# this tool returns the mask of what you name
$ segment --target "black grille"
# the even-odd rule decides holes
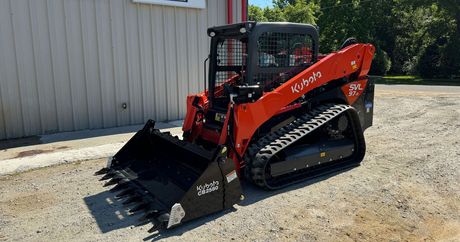
[[[237,73],[233,71],[217,71],[216,74],[216,86],[217,86],[223,83],[228,79],[236,75],[237,75]]]
[[[261,70],[254,75],[255,81],[264,86],[265,91],[269,91],[291,78],[312,63],[313,59],[313,53],[314,49],[312,37],[308,34],[294,33],[283,33],[267,32],[262,34],[261,34],[258,40],[258,66]]]
[[[245,69],[247,57],[247,47],[246,42],[244,42],[239,39],[224,39],[219,41],[217,47],[217,62],[216,85],[220,85],[228,79],[237,74],[237,70],[241,72],[241,71]],[[234,70],[232,71],[225,70],[230,67]]]
[[[313,44],[312,38],[308,34],[288,33],[280,33],[266,32],[261,35],[258,40],[258,54],[259,56],[258,67],[290,67],[310,63],[312,62]]]
[[[217,53],[217,66],[242,66],[246,65],[246,44],[237,39],[226,39],[218,42]]]

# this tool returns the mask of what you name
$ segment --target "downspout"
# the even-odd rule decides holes
[[[249,0],[241,0],[241,4],[242,8],[241,6],[242,16],[242,20],[241,20],[242,22],[247,21],[247,1]]]
[[[233,22],[233,0],[227,0],[227,24],[232,24]]]
[[[227,24],[232,24],[233,22],[233,0],[227,0]],[[233,42],[231,41],[229,42],[227,42],[227,54],[228,56],[232,56],[233,48]],[[230,65],[232,64],[232,61],[230,57],[228,60]],[[229,78],[230,78],[230,75],[226,77]]]

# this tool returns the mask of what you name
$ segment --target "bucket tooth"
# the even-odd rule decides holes
[[[152,233],[158,230],[158,225],[154,223],[153,227],[148,230],[148,233]]]
[[[124,197],[125,196],[126,196],[130,195],[134,193],[134,190],[130,189],[126,189],[128,190],[125,190],[119,193],[115,196],[116,199],[120,199]]]
[[[142,221],[141,221],[134,226],[138,227],[143,226],[149,223],[149,220],[144,220]]]
[[[167,226],[169,219],[169,214],[167,213],[163,213],[156,217],[157,218],[152,219],[153,225],[154,223],[153,227],[148,230],[149,233],[153,233],[153,232],[161,230],[167,227]]]
[[[121,181],[121,178],[114,178],[104,184],[103,186],[105,187],[116,184],[120,181]]]
[[[132,203],[142,201],[142,198],[138,196],[132,196],[122,203],[123,205],[127,205]]]
[[[114,179],[120,180],[124,178],[124,177],[117,172],[114,172],[115,175],[111,178]]]
[[[156,231],[158,231],[164,227],[164,224],[156,221],[154,221],[153,224],[154,224],[153,227],[148,230],[148,233],[152,233]]]
[[[150,233],[154,233],[152,232],[158,231],[162,229],[166,228],[167,224],[169,220],[169,215],[168,213],[164,213],[158,216],[152,221],[154,225],[152,225],[154,226],[147,231]]]
[[[117,185],[110,189],[111,192],[115,192],[123,189],[127,187],[128,185],[128,184],[124,182],[123,184],[121,180]]]
[[[133,214],[137,212],[148,208],[148,204],[146,203],[142,203],[133,208],[128,211]]]
[[[115,177],[115,173],[113,172],[109,172],[103,176],[100,180],[101,181],[111,179],[114,175]]]
[[[94,175],[99,175],[106,174],[109,170],[109,169],[105,167],[96,172],[95,173]]]
[[[168,213],[165,213],[161,214],[155,219],[162,223],[167,223],[169,220],[170,219],[170,215]]]
[[[144,215],[137,220],[142,223],[143,222],[147,221],[153,218],[157,215],[158,215],[159,211],[155,209],[147,211],[146,211]]]

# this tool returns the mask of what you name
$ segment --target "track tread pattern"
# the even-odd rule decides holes
[[[268,185],[265,178],[265,169],[266,165],[273,155],[320,127],[339,115],[353,108],[351,106],[343,104],[329,104],[324,104],[314,108],[309,112],[299,117],[284,127],[261,138],[249,147],[244,157],[246,164],[245,176],[256,185],[263,188],[272,190],[281,188],[305,179],[294,180],[288,183],[282,184],[275,186]]]

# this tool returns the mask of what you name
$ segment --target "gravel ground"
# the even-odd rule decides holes
[[[147,241],[159,239],[178,241],[254,240],[258,241],[281,240],[318,241],[460,241],[460,89],[438,90],[433,91],[428,88],[417,90],[377,86],[374,126],[366,131],[367,154],[361,166],[346,172],[293,186],[276,192],[261,191],[251,185],[243,184],[246,199],[232,211],[222,212],[187,224],[174,230],[156,234],[148,234],[149,225],[135,227],[137,216],[127,216],[126,210],[102,185],[92,174],[106,163],[102,160],[95,160],[50,167],[18,174],[0,177],[0,241],[108,241],[112,240]]]

